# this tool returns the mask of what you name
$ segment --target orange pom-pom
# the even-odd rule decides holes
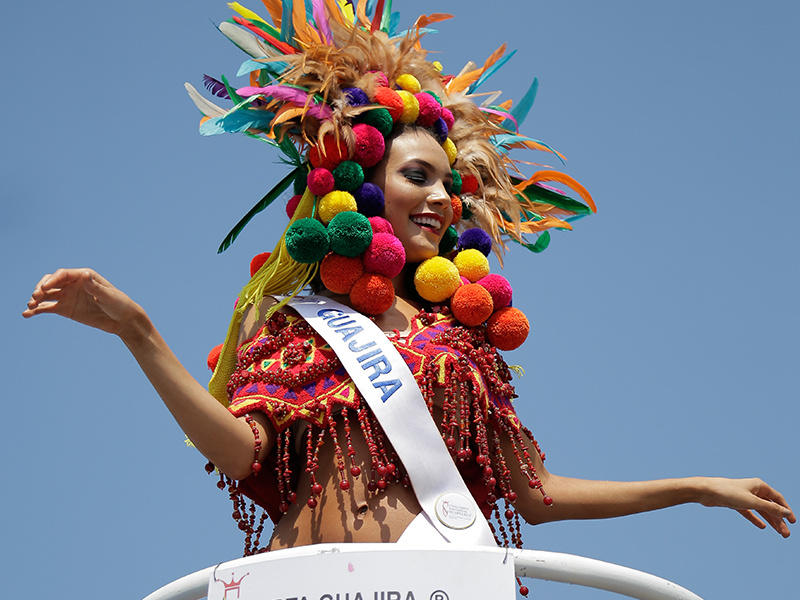
[[[364,266],[361,257],[350,257],[344,256],[331,252],[325,256],[320,265],[320,276],[325,287],[335,294],[349,294],[357,280],[364,274]]]
[[[220,357],[221,351],[223,347],[223,344],[219,344],[210,351],[207,358],[207,365],[209,369],[213,371],[215,370]]]
[[[350,298],[353,308],[363,313],[370,315],[376,315],[381,314],[390,308],[394,302],[395,294],[391,280],[382,275],[373,273],[364,273],[355,283],[350,293]]]
[[[462,215],[462,208],[463,210],[461,199],[455,194],[451,196],[451,204],[453,211],[453,217],[452,224],[454,225],[458,223],[461,219]]]
[[[309,162],[316,168],[324,168],[332,172],[340,163],[349,158],[349,154],[347,146],[344,140],[337,141],[333,135],[328,134],[323,137],[322,146],[316,145],[311,147],[308,153]]]
[[[467,326],[475,326],[479,325],[491,317],[493,310],[493,301],[491,295],[484,287],[474,283],[471,283],[466,285],[462,285],[455,293],[450,302],[450,307],[455,318],[463,324]]]
[[[251,259],[250,266],[250,277],[252,278],[268,259],[272,253],[268,252],[264,252],[259,254],[258,254]]]
[[[487,333],[490,343],[499,349],[504,351],[513,350],[522,345],[528,336],[530,329],[530,325],[524,314],[518,309],[511,307],[506,307],[495,312],[489,319],[487,325]]]

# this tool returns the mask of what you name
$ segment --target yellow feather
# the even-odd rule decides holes
[[[236,12],[245,18],[254,20],[258,20],[266,23],[267,21],[261,17],[256,13],[248,9],[237,2],[228,2],[228,7]]]

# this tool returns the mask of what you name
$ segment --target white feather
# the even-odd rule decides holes
[[[246,53],[255,58],[283,56],[279,51],[271,48],[264,44],[256,36],[249,32],[228,22],[221,22],[218,29],[231,41]]]
[[[211,102],[205,98],[189,83],[185,83],[185,87],[190,97],[200,111],[202,113],[206,116],[211,118],[223,116],[226,111]]]

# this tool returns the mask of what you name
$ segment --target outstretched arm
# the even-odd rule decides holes
[[[235,479],[243,479],[250,474],[253,460],[254,436],[250,426],[242,419],[237,419],[191,376],[171,351],[143,309],[97,273],[89,269],[62,269],[43,277],[37,285],[23,315],[26,319],[44,313],[56,314],[118,336],[126,345],[182,429],[200,451],[224,473]],[[252,416],[257,424],[262,442],[261,460],[274,445],[275,431],[268,421],[259,413]]]
[[[529,452],[544,489],[553,500],[552,506],[544,506],[539,490],[529,490],[527,477],[512,469],[512,484],[515,490],[528,490],[528,494],[519,494],[515,506],[525,520],[533,524],[557,520],[609,518],[660,509],[692,502],[711,507],[726,507],[736,510],[757,527],[764,529],[767,523],[785,538],[790,535],[788,523],[796,523],[795,515],[781,494],[759,479],[735,479],[700,477],[633,482],[597,481],[568,478],[549,473],[531,445]],[[504,441],[504,455],[512,457],[511,442],[506,437]]]

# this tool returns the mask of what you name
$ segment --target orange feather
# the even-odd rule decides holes
[[[594,213],[598,212],[596,206],[590,194],[583,186],[570,176],[556,171],[544,170],[536,173],[528,179],[517,184],[514,188],[521,192],[531,184],[547,182],[556,182],[567,186],[579,194]]]

